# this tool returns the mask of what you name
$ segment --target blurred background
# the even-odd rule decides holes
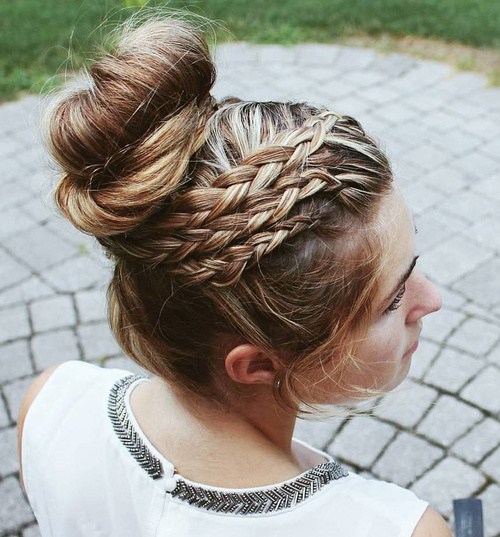
[[[48,90],[58,82],[53,73],[63,74],[81,66],[113,25],[138,11],[161,6],[190,11],[222,23],[214,28],[218,42],[245,41],[260,43],[291,44],[306,42],[337,43],[373,47],[382,52],[401,52],[436,60],[450,62],[458,69],[479,71],[487,75],[491,84],[500,85],[500,2],[496,0],[255,0],[174,0],[167,2],[140,0],[45,0],[42,4],[36,0],[5,0],[0,3],[0,102],[17,98],[24,93]]]

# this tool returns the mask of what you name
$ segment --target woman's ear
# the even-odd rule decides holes
[[[253,345],[245,343],[234,347],[227,355],[225,361],[225,368],[228,375],[234,382],[245,384],[272,384],[277,372],[281,367],[279,363],[276,359],[270,357]]]

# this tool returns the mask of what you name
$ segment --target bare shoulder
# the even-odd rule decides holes
[[[17,434],[20,469],[21,480],[22,476],[21,464],[22,460],[21,456],[22,442],[22,432],[27,414],[31,405],[41,390],[52,374],[62,363],[53,366],[45,370],[39,375],[35,379],[31,384],[25,394],[21,404],[17,424]]]
[[[443,517],[431,507],[428,507],[424,513],[412,534],[412,537],[452,537],[452,534]]]

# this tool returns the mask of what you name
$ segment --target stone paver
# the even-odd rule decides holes
[[[483,77],[473,73],[455,73],[450,66],[396,54],[381,56],[372,50],[313,44],[291,47],[237,43],[220,46],[216,56],[219,68],[216,97],[232,94],[251,99],[306,99],[355,116],[388,150],[395,173],[413,209],[418,230],[419,268],[443,288],[443,310],[425,320],[420,348],[413,358],[409,380],[382,401],[377,401],[369,417],[336,418],[323,423],[299,422],[295,434],[320,448],[325,449],[361,474],[386,479],[409,487],[448,516],[454,498],[478,494],[484,501],[486,537],[500,537],[500,418],[500,123],[493,118],[500,112],[500,88],[488,88]],[[33,110],[38,117],[42,101],[35,96],[0,106],[0,180],[2,184],[0,240],[0,519],[0,536],[39,537],[39,532],[18,481],[14,426],[20,402],[35,374],[51,364],[70,359],[84,359],[140,373],[142,369],[126,360],[113,340],[106,322],[105,290],[111,266],[91,239],[78,233],[55,213],[50,196],[52,167],[33,129]]]

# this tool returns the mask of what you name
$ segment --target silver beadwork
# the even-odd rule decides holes
[[[243,492],[228,492],[192,485],[181,478],[177,478],[175,488],[170,492],[172,496],[193,506],[211,511],[236,515],[246,515],[270,513],[290,508],[301,503],[320,490],[330,482],[347,476],[348,472],[339,464],[335,460],[316,466],[294,480],[278,486]],[[116,434],[123,444],[138,463],[154,480],[163,477],[163,468],[160,460],[151,453],[135,429],[129,417],[125,403],[125,395],[129,386],[141,377],[131,375],[118,380],[111,389],[108,401],[108,414]]]
[[[110,392],[108,400],[108,414],[115,432],[120,440],[134,458],[145,471],[154,479],[160,479],[163,475],[163,470],[161,462],[151,453],[140,437],[130,421],[125,403],[125,393],[130,385],[141,377],[132,375],[123,378],[115,383]]]

